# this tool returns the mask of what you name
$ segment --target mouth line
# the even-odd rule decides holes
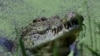
[[[80,25],[73,25],[73,26],[68,28],[69,30],[69,31],[77,29],[81,27]]]
[[[77,25],[73,25],[72,27],[67,28],[63,29],[56,34],[54,34],[51,31],[47,33],[51,33],[51,35],[50,36],[47,36],[48,34],[44,33],[42,36],[41,34],[38,35],[41,36],[42,38],[40,39],[40,37],[39,38],[38,40],[34,42],[35,44],[34,44],[34,47],[33,48],[41,46],[52,41],[55,41],[55,40],[59,39],[65,35],[68,36],[71,34],[75,33],[76,31],[80,31],[80,29],[83,26],[78,24]],[[51,37],[51,38],[48,38],[48,37]],[[45,35],[47,35],[45,36]],[[45,39],[43,40],[43,39]],[[40,40],[39,39],[40,39]]]
[[[54,33],[50,32],[47,33],[51,33],[52,37],[51,35],[52,38],[50,38],[46,39],[47,37],[44,38],[47,40],[44,41],[43,39],[41,43],[35,44],[35,46],[33,47],[40,46],[42,45],[40,44],[46,43],[52,41],[53,41],[62,37],[65,35],[68,35],[76,31],[79,31],[79,27],[80,28],[82,27],[79,25],[73,25],[75,26],[68,28],[70,29],[63,29],[63,30],[58,32],[57,34],[52,34]],[[44,36],[46,34],[47,35],[45,32]],[[43,35],[42,34],[42,36],[43,36]],[[40,41],[40,40],[39,39],[39,41]],[[36,40],[36,42],[37,42],[37,41]]]
[[[65,28],[69,31],[66,32],[69,32],[71,34],[77,33],[81,31],[83,29],[82,25],[76,24],[78,25],[74,25],[68,28]]]

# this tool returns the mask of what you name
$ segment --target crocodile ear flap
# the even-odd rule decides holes
[[[47,18],[45,17],[40,17],[42,18],[37,18],[33,20],[33,23],[39,22],[47,20]]]

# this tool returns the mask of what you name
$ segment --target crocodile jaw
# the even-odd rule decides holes
[[[51,30],[47,31],[48,32],[43,35],[37,34],[35,34],[42,37],[39,38],[41,39],[36,40],[33,38],[33,40],[32,40],[34,44],[34,47],[40,46],[46,43],[54,41],[63,37],[63,38],[67,38],[69,36],[71,35],[69,34],[73,35],[77,35],[77,33],[79,33],[82,29],[82,27],[78,25],[74,25],[74,26],[68,29],[64,28],[56,34],[54,34]],[[36,36],[35,35],[33,36],[32,37]]]

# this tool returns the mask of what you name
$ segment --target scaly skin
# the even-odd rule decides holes
[[[55,16],[48,19],[44,17],[33,20],[34,21],[27,26],[22,29],[22,33],[21,37],[22,36],[25,48],[31,52],[36,56],[53,56],[54,54],[54,46],[58,47],[57,48],[57,56],[64,56],[68,55],[69,51],[69,46],[74,42],[77,37],[77,36],[82,29],[83,19],[83,17],[79,14],[72,12],[70,13],[62,19],[59,18],[59,16]]]

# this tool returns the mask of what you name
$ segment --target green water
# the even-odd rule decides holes
[[[15,26],[16,24],[18,28],[22,27],[26,25],[32,21],[34,19],[38,17],[42,17],[42,16],[46,17],[50,17],[56,15],[58,15],[62,17],[68,13],[69,12],[74,11],[79,13],[83,15],[85,19],[84,22],[84,23],[86,26],[86,30],[85,35],[86,33],[85,40],[83,42],[87,44],[92,48],[100,53],[100,48],[99,50],[100,45],[99,42],[100,44],[100,34],[96,33],[97,31],[98,33],[99,29],[96,25],[95,22],[99,24],[100,24],[100,0],[89,0],[87,1],[87,5],[85,3],[86,0],[0,0],[0,36],[4,36],[8,38],[9,39],[14,40],[16,36],[15,30]],[[92,54],[85,48],[83,48],[83,56],[91,56]],[[16,56],[16,53],[12,54],[8,52],[7,53],[10,55],[7,55],[5,52],[5,55],[4,56]],[[82,37],[82,33],[79,38],[81,41]],[[87,14],[89,14],[90,18],[90,22],[88,19],[89,19]],[[88,10],[90,11],[87,11],[87,7],[86,6],[88,5]],[[91,29],[91,34],[90,31],[90,27]],[[0,48],[3,49],[1,46]],[[92,34],[92,38],[91,37]],[[92,41],[90,40],[92,39]],[[0,54],[1,56],[1,52]]]

